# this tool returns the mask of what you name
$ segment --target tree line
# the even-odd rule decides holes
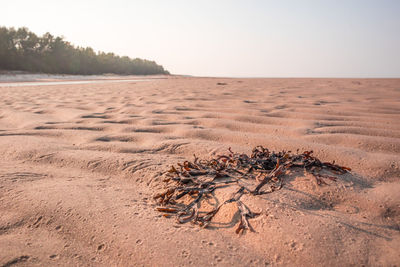
[[[112,73],[123,75],[140,75],[163,74],[170,74],[163,67],[155,62],[138,58],[132,59],[126,56],[121,57],[113,53],[95,52],[91,47],[76,47],[69,42],[65,41],[62,37],[55,37],[49,33],[39,36],[24,27],[16,29],[4,27],[0,27],[0,69],[7,70],[19,70],[33,72],[37,72],[59,74],[75,74],[86,75]]]

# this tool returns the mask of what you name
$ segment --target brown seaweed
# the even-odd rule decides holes
[[[312,155],[313,151],[307,151],[294,153],[290,151],[272,152],[262,146],[257,146],[252,151],[251,155],[236,153],[229,148],[227,154],[218,156],[209,160],[200,159],[195,156],[193,162],[185,161],[172,167],[166,172],[164,181],[167,185],[167,189],[163,192],[156,194],[153,198],[162,206],[155,209],[159,212],[163,212],[165,217],[175,216],[178,223],[185,223],[190,222],[206,228],[223,205],[235,202],[240,216],[240,221],[235,233],[240,233],[246,230],[254,231],[248,220],[257,217],[259,213],[252,212],[240,199],[244,193],[254,196],[273,192],[282,188],[284,183],[283,178],[289,169],[300,168],[314,177],[317,185],[321,186],[327,184],[325,180],[336,181],[337,177],[320,173],[325,170],[337,175],[343,175],[352,169],[327,162],[323,162]],[[200,212],[200,208],[203,201],[212,197],[213,191],[226,186],[235,186],[239,189],[227,200],[210,211],[206,212]],[[255,185],[254,189],[247,188],[240,182],[244,180],[253,180]],[[268,184],[270,186],[270,190],[262,191],[263,187]],[[182,200],[185,196],[189,196],[189,203]]]

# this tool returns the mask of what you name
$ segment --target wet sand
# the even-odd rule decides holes
[[[0,265],[42,266],[46,265],[125,266],[134,265],[157,266],[206,265],[233,266],[303,265],[347,266],[351,265],[392,266],[400,263],[400,79],[239,79],[172,77],[142,82],[129,81],[112,83],[45,85],[43,86],[0,87]],[[238,152],[249,153],[255,145],[262,145],[272,150],[312,150],[318,158],[352,168],[352,172],[327,185],[318,186],[313,178],[301,171],[290,174],[281,190],[261,196],[243,195],[243,202],[261,215],[249,220],[255,231],[237,235],[234,230],[239,222],[235,207],[228,205],[218,213],[209,230],[190,224],[177,224],[174,219],[163,218],[156,210],[152,196],[164,188],[163,173],[172,165],[194,157],[209,158],[226,152],[229,147]],[[225,195],[215,195],[222,202]]]

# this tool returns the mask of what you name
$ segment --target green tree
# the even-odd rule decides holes
[[[170,74],[163,67],[155,62],[137,58],[133,59],[125,56],[121,57],[112,53],[96,52],[91,47],[76,47],[68,42],[62,37],[55,37],[49,33],[46,33],[42,36],[38,36],[26,28],[20,28],[16,30],[13,28],[0,27],[0,69],[9,70],[21,70],[35,72],[55,73],[64,74],[84,74],[82,75],[112,73],[124,75],[134,74],[139,75],[162,74]]]

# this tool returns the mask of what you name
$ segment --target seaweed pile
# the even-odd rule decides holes
[[[339,175],[345,174],[352,169],[327,162],[322,162],[312,155],[313,151],[307,151],[294,153],[290,151],[272,152],[261,146],[257,146],[252,151],[251,155],[236,153],[229,148],[227,155],[220,155],[210,160],[200,159],[194,156],[194,162],[186,161],[173,166],[167,171],[165,180],[167,188],[164,192],[156,194],[154,198],[160,206],[155,209],[164,213],[165,217],[175,216],[178,223],[191,222],[202,227],[207,227],[215,215],[226,204],[235,202],[240,216],[240,222],[235,233],[243,232],[247,230],[254,231],[249,223],[248,219],[256,217],[259,213],[252,212],[240,199],[244,194],[259,195],[273,192],[282,188],[285,175],[289,169],[300,168],[314,177],[317,185],[327,184],[326,179],[336,181],[337,177],[326,174],[326,171]],[[199,211],[203,201],[211,197],[215,190],[228,186],[234,186],[239,189],[227,200],[210,211]],[[252,180],[256,186],[252,189],[242,182]],[[187,194],[190,200],[188,204],[182,200]],[[267,190],[262,189],[269,185]]]

